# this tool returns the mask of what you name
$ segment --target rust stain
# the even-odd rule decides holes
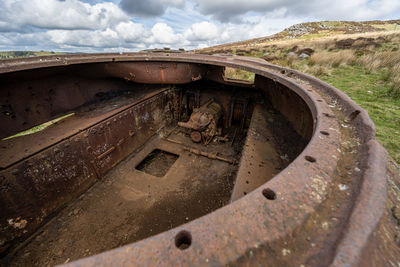
[[[101,215],[104,220],[111,220],[105,227],[117,226],[108,232],[121,238],[104,250],[71,245],[55,251],[46,263],[65,263],[71,266],[126,265],[154,266],[159,265],[290,265],[303,266],[334,265],[372,266],[376,264],[387,265],[394,259],[399,260],[396,238],[386,234],[395,232],[395,228],[386,217],[386,152],[375,139],[375,128],[367,113],[343,93],[313,77],[254,58],[170,53],[127,53],[125,54],[66,55],[0,61],[0,100],[2,105],[0,138],[4,138],[73,111],[77,114],[40,132],[29,135],[1,141],[0,168],[0,251],[5,263],[18,263],[35,256],[26,252],[25,247],[39,248],[39,243],[63,232],[63,228],[52,223],[51,218],[64,218],[71,225],[86,226],[87,222],[78,220],[90,214],[94,216],[108,212],[114,216]],[[256,73],[254,83],[243,83],[224,79],[223,67],[233,67]],[[107,186],[120,193],[123,201],[116,203],[112,194],[105,197],[108,201],[103,206],[101,195],[89,196],[89,188],[105,194]],[[97,204],[91,209],[76,208],[65,214],[62,208],[79,199]],[[148,168],[165,169],[167,174],[159,178],[135,168],[145,160]],[[142,217],[117,214],[120,204],[129,210],[131,200]],[[70,248],[79,248],[78,258],[62,258]],[[156,149],[164,151],[160,159],[148,157]],[[186,209],[188,205],[194,205],[185,216],[178,211]],[[140,233],[130,240],[129,231]],[[390,245],[387,254],[379,248]],[[144,231],[139,227],[152,225]],[[88,236],[93,229],[85,228]],[[191,198],[194,191],[197,198]],[[99,182],[104,177],[112,177]]]

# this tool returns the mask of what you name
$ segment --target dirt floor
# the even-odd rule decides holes
[[[224,143],[213,142],[207,146],[192,143],[187,135],[175,128],[173,133],[169,135],[168,139],[186,143],[183,145],[171,142],[164,139],[172,129],[166,130],[151,138],[140,150],[133,153],[78,199],[63,210],[46,225],[40,229],[35,236],[15,253],[10,260],[10,266],[50,266],[67,262],[95,254],[130,243],[137,241],[190,221],[228,204],[231,194],[238,165],[196,155],[184,150],[183,146],[187,145],[205,152],[219,151],[218,156],[238,160],[240,156],[238,147],[242,141],[238,140],[237,145],[231,146],[230,142]]]

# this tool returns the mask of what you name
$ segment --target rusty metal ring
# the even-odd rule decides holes
[[[365,255],[364,249],[375,244],[368,244],[368,238],[376,228],[384,213],[386,197],[385,164],[386,152],[375,139],[375,128],[367,113],[343,93],[322,81],[296,71],[276,66],[260,60],[241,57],[209,56],[189,54],[152,54],[130,53],[122,55],[116,54],[74,55],[41,58],[40,62],[35,58],[17,61],[5,61],[0,63],[0,73],[29,69],[87,63],[110,62],[180,62],[234,67],[253,72],[257,75],[271,79],[293,91],[304,100],[311,112],[314,122],[314,128],[312,138],[302,153],[286,168],[269,181],[244,197],[214,212],[183,225],[144,240],[71,263],[70,265],[178,265],[224,265],[238,263],[257,263],[268,257],[274,257],[267,253],[281,251],[281,255],[275,255],[277,262],[288,263],[284,258],[292,253],[287,242],[299,234],[299,230],[309,217],[318,212],[319,207],[328,197],[330,185],[333,181],[340,154],[340,120],[334,116],[327,102],[321,99],[321,95],[337,102],[343,114],[349,114],[357,110],[361,113],[351,122],[360,141],[360,155],[362,170],[358,175],[354,206],[343,219],[342,227],[332,242],[318,244],[316,248],[310,246],[309,251],[317,254],[325,250],[326,262],[335,265],[357,265]]]

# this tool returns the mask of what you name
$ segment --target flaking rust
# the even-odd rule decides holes
[[[389,216],[396,216],[399,204],[390,188],[388,198],[386,184],[386,152],[375,139],[375,128],[367,113],[339,90],[313,77],[254,58],[226,56],[211,56],[181,53],[128,53],[121,54],[71,55],[8,60],[0,61],[1,138],[5,138],[67,114],[75,114],[42,131],[0,141],[0,251],[3,265],[45,265],[66,264],[72,266],[182,265],[187,266],[265,265],[308,266],[390,266],[400,261],[398,238],[399,225]],[[255,73],[254,82],[229,79],[224,76],[224,67],[238,68]]]
[[[188,122],[178,122],[178,125],[192,130],[190,135],[193,142],[198,143],[201,141],[206,145],[211,142],[214,137],[221,135],[221,129],[218,128],[218,123],[222,114],[222,110],[221,106],[212,99],[211,99],[199,108],[195,108],[192,113]]]

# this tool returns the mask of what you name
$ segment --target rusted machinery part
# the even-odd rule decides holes
[[[192,64],[206,64],[210,66],[229,66],[256,73],[255,87],[262,85],[264,77],[289,88],[304,100],[311,112],[314,122],[314,128],[310,142],[304,150],[291,164],[272,179],[244,197],[216,211],[188,223],[138,242],[71,263],[70,266],[125,265],[215,265],[242,264],[246,265],[268,263],[294,265],[303,260],[312,265],[360,265],[361,261],[373,265],[373,261],[368,261],[370,255],[366,252],[381,244],[368,242],[380,222],[385,210],[386,196],[385,162],[386,152],[375,139],[375,128],[367,113],[342,92],[319,80],[293,70],[272,65],[264,61],[242,57],[230,57],[187,54],[124,54],[68,55],[5,61],[0,63],[0,73],[4,73],[28,69],[51,67],[83,63],[120,62],[127,65],[128,71],[116,68],[122,78],[131,73],[128,79],[143,82],[159,81],[172,83],[175,71],[165,75],[168,68],[150,76],[129,62],[178,62]],[[340,165],[341,122],[340,114],[348,115],[358,113],[348,124],[354,128],[359,141],[358,160],[361,171],[353,174],[351,187],[352,196],[348,198],[342,216],[337,217],[339,228],[332,229],[328,239],[309,245],[291,247],[302,239],[302,230],[320,233],[321,229],[315,225],[303,226],[309,217],[319,213],[319,209],[328,198],[330,185],[334,182],[335,173]],[[192,81],[208,75],[208,79],[223,80],[221,75],[205,72],[200,68],[190,73]],[[176,78],[175,82],[188,82],[187,74]],[[335,114],[327,102],[336,104],[337,109]]]
[[[221,115],[221,106],[211,100],[212,101],[209,101],[199,108],[195,108],[192,113],[188,122],[179,122],[178,125],[182,127],[183,127],[197,131],[202,131],[208,126],[214,121],[212,120],[217,121]]]
[[[202,151],[201,151],[197,149],[186,147],[182,148],[186,151],[193,153],[193,154],[205,157],[212,159],[214,159],[226,162],[231,164],[235,164],[235,161],[233,160],[222,157],[219,156],[215,154]]]
[[[184,146],[181,148],[185,151],[187,151],[193,153],[193,154],[209,158],[209,159],[213,159],[218,160],[232,164],[236,164],[236,161],[234,160],[219,156],[218,155],[214,153],[210,153],[198,150],[198,149],[186,146],[185,146],[183,142],[176,140],[171,139],[169,138],[165,138],[166,141]]]
[[[192,131],[190,134],[191,140],[196,143],[202,142],[201,141],[201,133],[197,131]]]
[[[188,122],[178,122],[179,126],[187,128],[194,131],[190,134],[192,141],[198,144],[203,138],[204,144],[208,144],[218,133],[218,127],[217,129],[218,122],[222,114],[222,107],[212,99],[209,100],[199,108],[195,108],[192,113]]]

